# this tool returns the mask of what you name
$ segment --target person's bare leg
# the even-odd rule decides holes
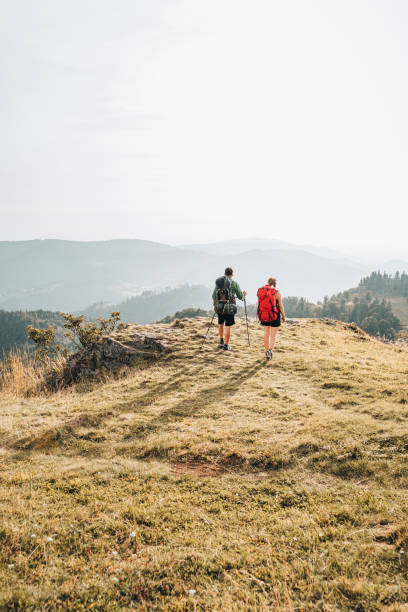
[[[222,325],[219,325],[219,335],[220,339],[223,339],[224,335],[224,324],[220,324]]]
[[[272,349],[274,348],[275,343],[278,330],[278,327],[270,327],[270,331],[269,348]]]
[[[229,343],[230,338],[231,328],[230,326],[226,326],[225,329],[225,334],[224,343],[228,345]]]
[[[264,344],[265,350],[268,350],[270,347],[270,330],[271,328],[267,326],[265,326],[264,329]]]

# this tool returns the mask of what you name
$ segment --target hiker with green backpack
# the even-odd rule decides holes
[[[232,280],[233,272],[232,268],[228,267],[225,270],[224,276],[217,279],[215,285],[216,285],[212,295],[215,313],[218,315],[219,335],[219,348],[229,351],[231,350],[229,345],[231,326],[235,324],[235,315],[237,311],[236,300],[236,296],[239,300],[243,300],[246,295],[246,291],[242,291],[239,285],[236,281]],[[225,326],[225,336],[224,333],[224,324]]]

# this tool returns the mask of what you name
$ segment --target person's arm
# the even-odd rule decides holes
[[[239,300],[243,300],[246,294],[246,291],[241,291],[241,289],[239,285],[236,281],[233,281],[233,291],[236,296]]]
[[[282,322],[285,322],[286,318],[283,304],[280,292],[278,291],[276,292],[277,302],[278,300],[279,309],[281,313]]]
[[[217,288],[215,287],[213,291],[212,296],[214,307],[216,303],[216,292]]]

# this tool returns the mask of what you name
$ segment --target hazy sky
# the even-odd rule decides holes
[[[0,130],[0,203],[1,209],[0,240],[50,237],[93,240],[122,237],[134,237],[174,243],[257,236],[346,248],[405,249],[408,217],[408,2],[404,0],[251,0],[12,0],[0,0]]]

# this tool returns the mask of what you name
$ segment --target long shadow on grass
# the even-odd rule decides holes
[[[120,408],[128,408],[133,405],[142,406],[151,404],[157,396],[162,397],[180,387],[180,380],[182,376],[179,370],[165,381],[161,381],[147,388],[146,393],[122,404],[117,405]],[[192,377],[202,372],[202,366],[198,367],[187,371],[188,376]]]
[[[175,405],[165,410],[158,416],[150,420],[146,423],[142,423],[125,436],[125,439],[132,439],[141,437],[158,429],[164,424],[168,422],[173,422],[186,416],[192,416],[199,412],[202,408],[207,407],[216,402],[222,402],[226,397],[230,398],[240,391],[240,385],[244,383],[255,375],[264,367],[265,363],[263,359],[256,361],[251,367],[244,367],[234,374],[230,375],[226,380],[224,376],[221,382],[206,388],[182,400]]]
[[[59,443],[66,434],[74,435],[77,428],[85,426],[100,427],[106,419],[132,408],[137,408],[141,406],[148,406],[154,401],[157,395],[163,396],[171,392],[180,385],[180,372],[178,372],[165,381],[158,383],[151,387],[142,395],[118,404],[111,410],[103,410],[99,412],[84,413],[77,415],[73,418],[63,422],[57,426],[41,432],[34,437],[29,435],[15,441],[9,448],[26,451],[47,449]],[[199,367],[188,373],[193,376],[203,370]]]
[[[106,419],[127,410],[151,404],[157,396],[161,398],[180,387],[180,371],[164,381],[151,386],[142,396],[137,396],[125,402],[116,405],[112,410],[80,414],[58,426],[42,432],[35,436],[26,436],[14,442],[10,447],[21,451],[44,450],[60,444],[66,435],[75,437],[75,430],[86,425],[96,428],[101,426]],[[176,405],[161,413],[161,415],[135,428],[125,439],[143,436],[147,431],[155,431],[163,423],[188,414],[193,414],[198,411],[208,403],[210,398],[214,395],[214,400],[222,400],[227,396],[231,396],[238,391],[239,385],[255,375],[263,367],[264,363],[262,359],[250,367],[241,368],[237,373],[230,375],[226,381],[223,376],[222,382],[203,390],[194,397],[183,400]],[[188,371],[188,377],[193,377],[203,371],[201,366]]]

